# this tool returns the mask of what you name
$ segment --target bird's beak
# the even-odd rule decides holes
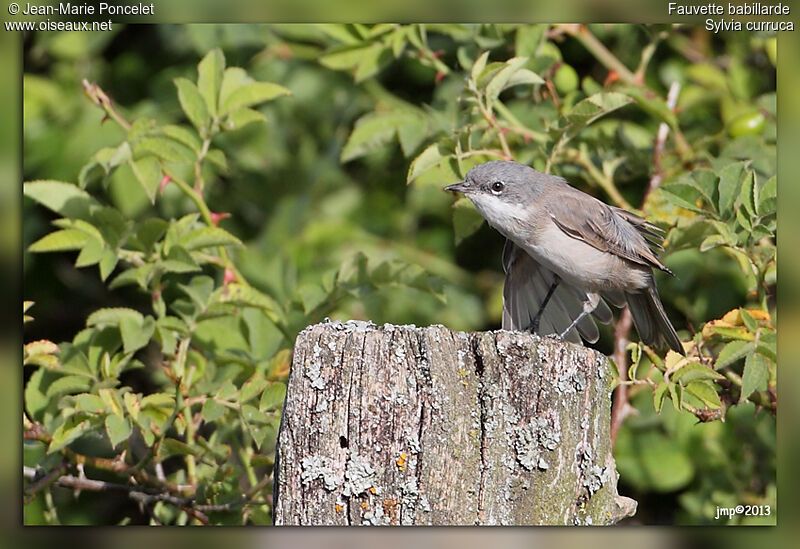
[[[450,185],[444,188],[444,190],[449,191],[465,193],[470,188],[466,182],[460,182],[455,184]]]

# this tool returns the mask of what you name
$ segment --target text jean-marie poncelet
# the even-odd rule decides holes
[[[758,31],[763,32],[794,31],[793,20],[761,20],[765,17],[786,16],[790,15],[790,8],[788,4],[782,3],[770,4],[755,2],[749,2],[737,4],[731,3],[686,4],[675,2],[668,2],[668,15],[695,16],[701,15],[718,16],[717,19],[709,17],[704,22],[705,29],[717,33],[723,31]],[[747,18],[747,20],[735,19],[736,18]]]
[[[23,15],[138,15],[154,15],[154,4],[145,4],[141,3],[133,4],[111,4],[104,2],[95,5],[84,3],[70,3],[68,2],[55,5],[26,3],[24,8],[19,12]]]

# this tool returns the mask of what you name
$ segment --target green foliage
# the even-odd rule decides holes
[[[465,331],[497,327],[502,303],[501,240],[488,230],[469,200],[454,200],[440,188],[461,179],[472,166],[490,159],[511,158],[558,175],[620,207],[641,205],[640,212],[667,230],[665,261],[678,278],[658,280],[663,300],[685,343],[689,359],[631,344],[627,384],[636,411],[619,430],[616,451],[622,481],[642,503],[638,512],[647,522],[660,513],[687,523],[711,522],[713,506],[774,502],[774,416],[753,409],[775,410],[776,370],[774,310],[776,219],[774,38],[722,33],[697,42],[695,33],[669,26],[594,25],[334,24],[128,27],[117,37],[126,48],[113,47],[106,35],[71,43],[67,34],[33,34],[26,56],[25,94],[26,298],[37,302],[33,324],[26,305],[25,464],[41,475],[82,462],[90,479],[102,479],[145,495],[141,507],[124,500],[99,510],[46,483],[27,483],[26,522],[267,524],[270,520],[271,470],[293,341],[298,331],[326,316],[387,322],[440,323]],[[605,328],[598,346],[611,353],[611,328]],[[675,104],[667,92],[680,86]]]

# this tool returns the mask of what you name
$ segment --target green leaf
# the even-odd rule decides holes
[[[471,79],[476,83],[486,67],[490,51],[484,51],[475,61],[471,69]]]
[[[439,143],[434,143],[422,151],[422,153],[413,160],[410,165],[407,177],[407,183],[411,183],[424,172],[436,166],[451,156],[443,149]]]
[[[146,156],[130,163],[134,175],[141,185],[149,199],[151,204],[155,203],[156,195],[162,180],[162,173],[159,161],[156,157],[150,156]]]
[[[340,160],[344,163],[384,147],[394,139],[398,127],[402,122],[404,116],[401,112],[390,111],[380,113],[374,112],[366,114],[357,120],[349,137],[342,150]]]
[[[719,195],[718,210],[723,219],[731,219],[734,215],[734,204],[740,193],[742,183],[746,168],[746,162],[737,162],[725,166],[719,173]]]
[[[730,244],[722,235],[717,234],[713,235],[710,235],[703,240],[698,248],[701,252],[705,252],[714,248]]]
[[[567,116],[568,120],[582,127],[589,124],[598,118],[606,114],[631,103],[631,98],[627,95],[615,92],[603,92],[591,96],[579,102],[572,108]]]
[[[653,402],[655,411],[660,415],[663,404],[664,397],[666,396],[667,390],[667,383],[662,381],[656,387],[653,392]]]
[[[139,312],[133,309],[120,307],[118,308],[102,308],[95,311],[88,317],[86,323],[87,327],[96,326],[102,326],[109,325],[118,327],[123,319],[133,319],[137,325],[142,325],[144,321],[144,316]]]
[[[720,351],[714,368],[718,370],[734,363],[755,350],[754,342],[750,342],[741,340],[735,340],[726,344]]]
[[[715,213],[718,199],[718,177],[712,170],[706,169],[699,169],[692,172],[690,177],[684,178],[683,181],[692,186],[699,191],[703,200],[704,204],[710,206]]]
[[[218,99],[225,67],[225,59],[221,50],[216,48],[208,52],[198,65],[198,75],[197,86],[211,116],[215,116],[217,112]]]
[[[661,189],[669,200],[676,205],[685,209],[701,214],[708,215],[709,212],[702,207],[703,199],[702,195],[698,189],[693,185],[678,182],[662,186]]]
[[[165,136],[175,141],[184,145],[197,154],[201,151],[202,145],[195,132],[192,131],[182,126],[174,125],[166,125],[160,128]]]
[[[139,246],[141,251],[150,252],[153,248],[155,244],[165,233],[168,227],[168,223],[161,218],[153,217],[145,220],[140,223],[135,234],[136,242]]]
[[[105,426],[106,432],[112,447],[116,447],[119,443],[128,439],[132,432],[132,428],[128,419],[113,414],[107,416],[105,419]]]
[[[267,380],[260,374],[256,373],[248,381],[244,383],[240,391],[240,395],[238,401],[242,403],[246,402],[261,393],[267,385]]]
[[[48,398],[56,395],[67,394],[74,394],[88,391],[91,386],[91,379],[84,375],[67,375],[57,379],[48,386],[45,394]]]
[[[155,322],[153,318],[148,315],[142,322],[138,322],[134,317],[128,316],[120,318],[119,327],[125,353],[132,353],[148,344],[155,328]]]
[[[266,116],[259,111],[248,108],[243,108],[232,111],[228,116],[225,126],[225,130],[235,130],[255,122],[266,122],[267,120]]]
[[[740,317],[743,323],[747,328],[751,332],[755,333],[758,329],[758,323],[748,311],[744,308],[740,308],[739,311]]]
[[[765,388],[768,377],[767,359],[762,355],[758,353],[751,353],[746,359],[744,369],[742,376],[742,386],[739,401],[739,403],[743,402],[755,391]]]
[[[190,148],[175,140],[165,137],[151,137],[138,141],[134,146],[134,153],[138,156],[144,154],[152,154],[164,161],[177,164],[188,164],[195,161],[195,154]]]
[[[225,230],[218,227],[211,227],[207,226],[194,230],[183,236],[178,240],[179,244],[189,251],[201,249],[213,246],[228,246],[232,245],[239,246],[243,245],[239,239]]]
[[[48,448],[47,453],[51,454],[62,449],[89,431],[92,427],[90,419],[81,419],[82,416],[76,414],[67,418],[64,423],[57,428],[53,434]]]
[[[201,136],[205,135],[209,125],[210,119],[209,112],[203,97],[195,84],[189,80],[181,77],[173,80],[178,90],[178,97],[182,108],[187,117],[190,121],[197,129]]]
[[[197,263],[186,249],[178,245],[173,245],[170,249],[166,259],[160,262],[161,266],[168,272],[180,273],[195,272],[201,270]]]
[[[777,180],[775,175],[765,182],[758,192],[758,214],[762,216],[766,216],[776,211],[777,203]]]
[[[722,406],[717,392],[713,385],[710,381],[705,380],[703,381],[694,381],[685,386],[685,391],[701,400],[706,406],[712,409],[718,409]]]
[[[286,397],[286,385],[281,382],[274,382],[267,387],[262,393],[259,405],[259,410],[263,411],[278,408],[282,406]]]
[[[702,380],[709,380],[722,379],[724,376],[712,369],[704,365],[694,362],[690,362],[677,370],[671,377],[672,380],[680,383],[685,387],[695,381]]]
[[[244,85],[238,88],[230,94],[220,106],[220,117],[239,109],[246,108],[286,95],[291,95],[290,90],[277,84],[266,82],[253,82]]]
[[[508,87],[511,77],[527,62],[528,58],[524,57],[515,57],[506,61],[506,66],[499,70],[489,81],[485,89],[485,93],[488,105],[491,105],[498,97],[501,92]],[[545,82],[540,79],[539,83]]]
[[[28,249],[32,252],[45,252],[64,251],[81,249],[89,241],[91,237],[84,232],[76,229],[62,229],[48,234],[32,244]]]
[[[207,422],[212,422],[222,417],[225,413],[226,407],[218,402],[213,398],[208,398],[204,403],[201,412],[203,420]]]
[[[85,191],[73,184],[51,180],[38,180],[23,184],[23,194],[51,210],[65,217],[87,219],[91,210],[101,205]]]
[[[740,193],[736,203],[744,208],[749,216],[752,217],[756,215],[755,196],[755,178],[753,170],[748,170],[742,183]],[[741,210],[741,207],[737,212],[738,214]]]
[[[484,219],[475,207],[471,200],[461,196],[453,205],[453,222],[455,237],[455,242],[457,246],[466,238],[470,236],[474,233],[482,226]]]
[[[104,248],[103,242],[95,238],[90,238],[82,249],[75,262],[75,266],[80,268],[98,263],[103,258]]]

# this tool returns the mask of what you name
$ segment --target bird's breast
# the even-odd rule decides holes
[[[534,236],[523,241],[514,241],[537,261],[551,270],[565,280],[575,285],[593,291],[598,291],[614,289],[631,290],[646,287],[650,270],[611,253],[600,250],[579,239],[574,238],[566,234],[552,222],[543,224]]]

